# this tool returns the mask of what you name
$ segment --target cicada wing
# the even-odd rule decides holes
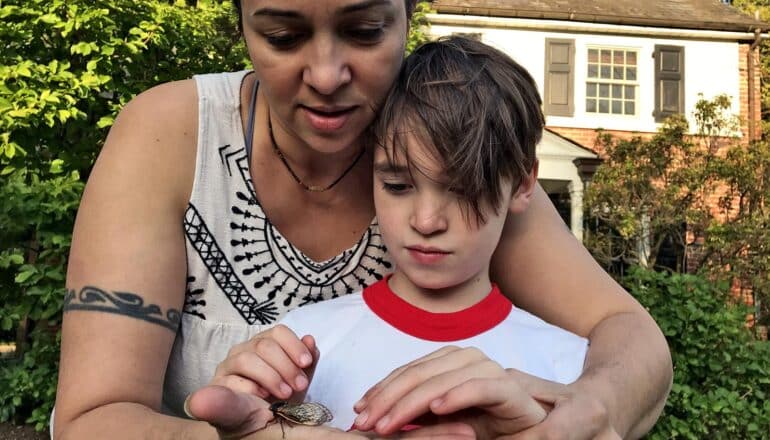
[[[291,422],[299,424],[315,426],[330,422],[333,418],[331,411],[322,404],[314,402],[307,402],[299,404],[286,404],[278,409],[277,413]]]

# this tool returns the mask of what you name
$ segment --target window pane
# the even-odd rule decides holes
[[[595,83],[587,83],[586,96],[589,97],[593,97],[597,96],[597,84]]]
[[[601,68],[601,78],[604,79],[610,79],[611,77],[611,67],[609,66],[602,65]]]
[[[615,99],[621,99],[623,98],[622,94],[623,88],[623,86],[619,85],[612,85],[612,98]]]
[[[603,98],[609,97],[610,89],[610,85],[608,84],[600,84],[599,87],[599,96]]]
[[[597,101],[594,99],[587,99],[586,102],[586,112],[596,112],[597,108]]]
[[[603,100],[599,100],[599,113],[609,113],[609,100],[605,99],[601,99]]]
[[[612,51],[610,50],[601,50],[601,63],[604,64],[611,64],[611,55]]]
[[[624,64],[624,51],[623,51],[618,50],[613,52],[613,63],[617,65],[621,65]]]
[[[637,56],[636,52],[632,51],[628,51],[626,55],[626,64],[630,66],[636,66],[637,62]]]
[[[598,65],[594,64],[589,64],[588,69],[588,77],[591,78],[597,78],[598,76]]]
[[[625,86],[625,98],[628,99],[635,99],[635,87],[633,86]]]
[[[588,62],[591,63],[598,63],[599,59],[598,50],[596,49],[589,49],[588,54]]]
[[[626,101],[625,104],[625,114],[630,115],[636,114],[635,113],[635,103],[632,101]]]
[[[622,101],[614,100],[612,102],[612,113],[615,114],[623,114],[623,105]]]
[[[637,73],[637,69],[634,67],[629,67],[627,68],[626,69],[626,80],[631,81],[635,81],[636,79]]]
[[[614,67],[613,68],[613,79],[619,80],[623,80],[623,76],[624,70],[622,66],[620,67],[616,66]]]

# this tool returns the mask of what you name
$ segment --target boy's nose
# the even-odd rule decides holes
[[[410,224],[413,229],[422,235],[429,236],[445,231],[448,227],[448,221],[443,208],[443,203],[438,203],[422,202],[418,201],[416,206],[410,219]]]
[[[320,41],[313,47],[305,68],[303,72],[303,81],[315,91],[322,95],[331,95],[344,85],[350,82],[352,78],[352,74],[350,66],[344,55],[344,52],[332,42]]]

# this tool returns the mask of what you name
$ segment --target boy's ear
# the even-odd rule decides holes
[[[524,212],[528,207],[536,186],[539,166],[539,161],[535,159],[530,173],[522,178],[522,180],[519,186],[512,195],[509,207],[509,212],[513,214],[518,214]]]

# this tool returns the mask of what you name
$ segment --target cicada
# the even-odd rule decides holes
[[[332,420],[333,416],[330,410],[322,404],[314,402],[308,402],[296,404],[283,401],[278,401],[269,406],[274,415],[281,423],[282,434],[285,438],[285,435],[282,421],[285,420],[291,423],[314,426],[319,426]]]

